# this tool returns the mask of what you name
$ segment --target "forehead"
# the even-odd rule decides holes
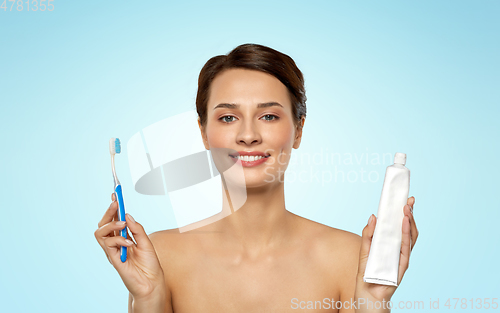
[[[230,69],[224,71],[216,76],[210,87],[210,97],[208,103],[208,107],[213,107],[219,103],[224,102],[228,103],[251,104],[275,101],[285,106],[291,106],[288,91],[285,85],[275,77],[269,74],[255,70],[239,69]]]

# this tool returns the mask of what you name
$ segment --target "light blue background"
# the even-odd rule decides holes
[[[248,1],[173,2],[159,1],[55,1],[53,12],[28,12],[26,6],[22,12],[0,10],[0,68],[1,194],[0,198],[1,218],[0,296],[3,312],[126,312],[128,292],[116,271],[108,262],[93,233],[110,200],[113,188],[108,147],[110,137],[120,137],[123,143],[141,129],[157,121],[194,108],[198,72],[209,57],[226,53],[241,43],[262,43],[292,56],[306,77],[308,113],[299,154],[332,153],[362,157],[399,152],[407,153],[411,177],[410,195],[416,196],[415,213],[420,236],[411,258],[411,266],[392,301],[425,301],[440,299],[442,312],[446,298],[500,298],[498,180],[499,133],[500,3],[494,0],[468,1]],[[374,171],[381,177],[375,182],[291,182],[286,185],[287,209],[310,219],[359,234],[371,213],[377,210],[385,168],[391,161],[373,165],[355,161],[351,164],[337,163],[337,171]],[[123,185],[127,210],[150,232],[176,227],[168,198],[143,196],[133,191],[126,153],[117,157],[117,171]],[[334,167],[326,164],[305,164],[303,170],[328,171]]]

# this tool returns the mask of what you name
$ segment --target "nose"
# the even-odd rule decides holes
[[[251,120],[247,120],[244,122],[239,124],[242,126],[240,128],[236,139],[239,144],[251,145],[260,143],[262,139],[260,135],[260,133],[257,128]]]

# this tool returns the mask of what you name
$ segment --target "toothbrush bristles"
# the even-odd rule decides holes
[[[119,138],[116,138],[115,141],[115,151],[118,155],[121,151],[121,146]]]
[[[110,152],[111,155],[118,154],[121,152],[121,146],[119,138],[111,138],[109,142],[109,146]]]

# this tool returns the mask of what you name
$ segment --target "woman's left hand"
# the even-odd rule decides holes
[[[356,280],[355,299],[365,298],[365,301],[369,300],[373,302],[378,301],[382,303],[382,301],[389,301],[397,288],[396,286],[391,286],[368,283],[364,282],[363,278],[368,258],[373,234],[375,229],[376,221],[376,217],[371,215],[368,223],[363,230],[362,235],[362,241],[359,259],[358,272]],[[418,232],[413,215],[413,208],[415,201],[415,197],[409,197],[407,203],[404,208],[404,216],[402,226],[402,239],[398,275],[398,287],[409,265],[410,253],[414,246],[418,236]]]

